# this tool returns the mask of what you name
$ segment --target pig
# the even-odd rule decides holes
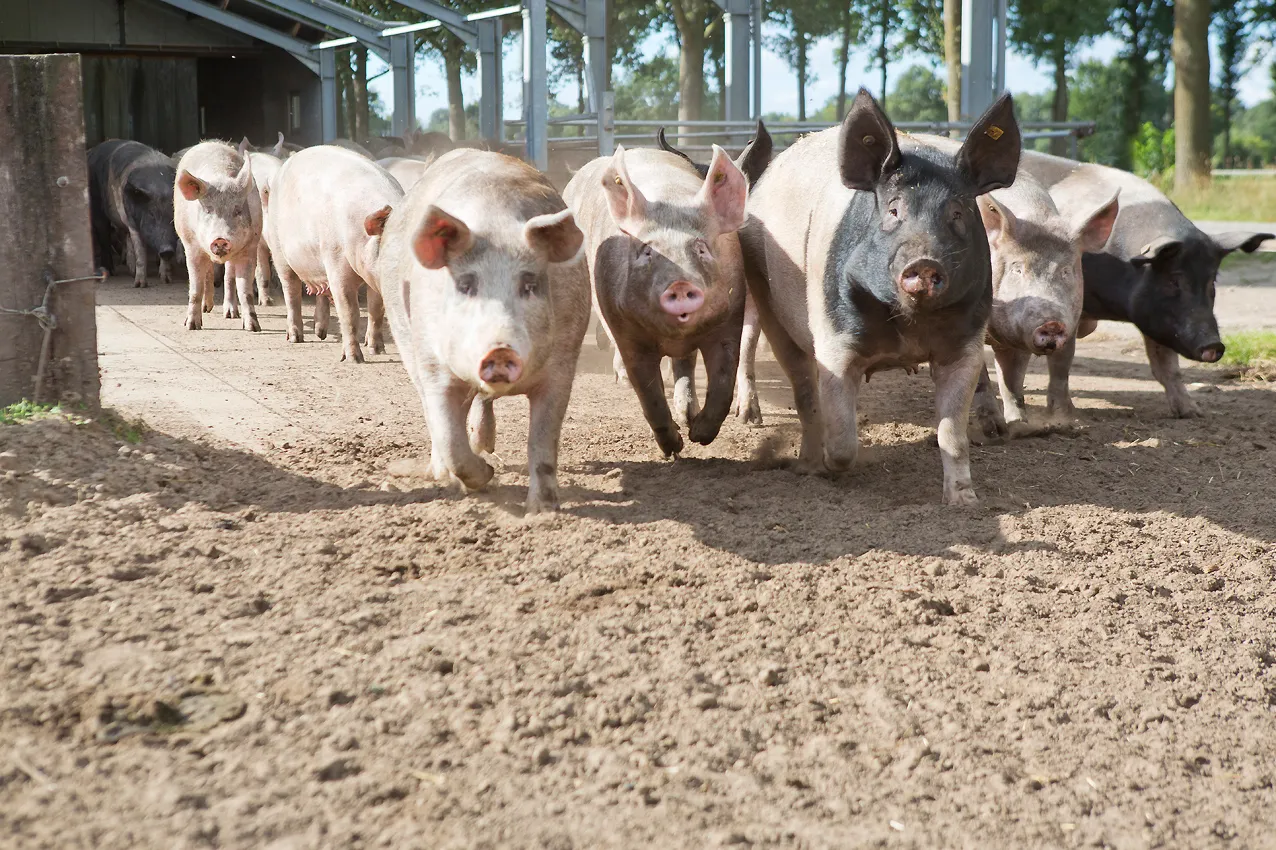
[[[982,349],[993,300],[989,246],[975,198],[1014,183],[1022,142],[1010,95],[1004,95],[978,120],[955,156],[898,134],[870,93],[861,88],[840,127],[806,136],[776,157],[750,197],[749,221],[741,235],[748,284],[757,304],[760,322],[776,357],[790,378],[803,434],[797,470],[842,472],[853,466],[858,450],[856,408],[859,380],[882,368],[914,368],[928,361],[936,390],[939,444],[943,466],[943,502],[954,506],[977,503],[970,472],[967,426],[973,392],[983,363]]]
[[[333,146],[342,148],[355,153],[369,160],[374,161],[376,159],[367,148],[352,140],[339,138],[327,143],[328,146]]]
[[[407,153],[412,155],[437,157],[456,148],[456,145],[447,134],[431,131],[429,132],[408,132],[404,137]]]
[[[251,162],[252,171],[262,205],[263,235],[268,231],[266,203],[271,182],[283,164],[277,153],[248,152],[248,156]],[[271,306],[273,302],[270,291],[272,265],[268,240],[264,237],[258,241],[256,267],[257,306]],[[281,146],[277,145],[273,150],[281,150]],[[283,137],[280,133],[281,144]]]
[[[379,261],[387,312],[406,369],[420,397],[431,439],[432,470],[437,478],[459,481],[467,491],[481,489],[495,473],[479,453],[495,449],[494,398],[526,394],[529,404],[527,515],[559,508],[556,471],[561,428],[571,392],[575,368],[590,316],[589,278],[580,251],[584,238],[565,202],[544,175],[519,160],[497,153],[460,149],[444,155],[409,191],[385,227]]]
[[[135,287],[146,287],[149,255],[153,253],[159,256],[159,273],[162,284],[172,284],[173,265],[181,247],[174,224],[173,187],[177,174],[173,162],[160,152],[136,141],[110,140],[95,146],[88,154],[91,202],[91,219],[97,265],[113,271],[112,246],[117,235],[124,236],[133,268]]]
[[[405,190],[411,187],[434,161],[434,156],[393,156],[377,160],[378,164],[390,172]]]
[[[1178,419],[1201,415],[1200,407],[1187,390],[1180,371],[1179,356],[1202,362],[1217,362],[1225,352],[1213,311],[1216,275],[1223,257],[1236,250],[1255,251],[1272,233],[1241,231],[1210,236],[1197,229],[1165,195],[1146,181],[1130,173],[1102,165],[1085,164],[1036,152],[1025,152],[1022,168],[1045,185],[1064,217],[1075,217],[1118,188],[1121,192],[1121,209],[1106,247],[1083,255],[1084,303],[1079,337],[1092,332],[1100,319],[1133,323],[1143,336],[1152,374],[1165,390],[1172,415]],[[1052,394],[1061,399],[1059,408],[1070,415],[1073,407],[1067,392],[1073,350],[1064,351],[1057,377],[1052,369]]]
[[[1021,168],[1013,185],[978,198],[978,205],[990,246],[994,298],[987,339],[994,352],[1003,412],[998,412],[986,368],[981,373],[974,402],[976,415],[986,436],[996,437],[1011,433],[1028,433],[1022,383],[1032,355],[1046,356],[1054,383],[1047,395],[1047,413],[1054,419],[1069,418],[1066,390],[1060,397],[1057,377],[1071,359],[1082,311],[1082,252],[1103,250],[1120,210],[1119,189],[1098,201],[1097,206],[1083,208],[1072,222],[1064,218],[1043,186]],[[955,155],[961,144],[946,137],[916,134],[913,138]]]
[[[679,455],[685,443],[666,402],[660,364],[664,355],[674,359],[675,406],[691,440],[707,446],[717,435],[732,403],[744,314],[745,289],[737,233],[744,222],[748,189],[745,175],[720,147],[715,146],[707,177],[702,178],[685,158],[660,150],[618,148],[613,156],[600,158],[584,166],[570,181],[563,195],[586,236],[586,254],[596,310],[615,347],[617,360],[629,378],[660,449],[666,457]],[[708,381],[704,409],[699,411],[693,381],[696,351],[704,356]]]
[[[369,318],[364,345],[377,354],[384,353],[384,309],[376,269],[384,220],[403,197],[402,189],[392,176],[373,161],[337,146],[316,146],[297,153],[284,162],[271,182],[266,198],[266,237],[274,266],[282,284],[288,319],[288,342],[304,342],[301,314],[302,285],[320,293],[316,306],[316,332],[322,340],[326,334],[328,294],[335,303],[342,336],[342,361],[364,363],[364,354],[357,340],[360,286],[366,285]]]
[[[216,265],[225,265],[224,314],[227,319],[242,318],[244,330],[259,331],[260,327],[252,297],[258,244],[262,236],[262,210],[260,196],[253,177],[251,160],[225,142],[205,141],[189,149],[179,162],[173,192],[176,229],[185,250],[190,285],[188,309],[185,327],[190,330],[202,329],[202,312],[211,312],[214,299],[214,270]]]
[[[741,423],[758,427],[763,424],[756,386],[756,355],[758,342],[761,334],[756,305],[746,286],[746,294],[740,357],[732,409]],[[773,141],[763,122],[758,120],[754,138],[750,140],[736,161],[750,187],[756,184],[773,157]],[[657,133],[658,148],[683,157],[695,167],[702,178],[708,174],[708,165],[694,162],[691,158],[667,142],[663,126]]]

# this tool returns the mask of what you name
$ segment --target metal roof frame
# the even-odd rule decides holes
[[[324,28],[354,38],[365,45],[384,61],[389,63],[390,45],[382,36],[380,26],[372,27],[355,17],[356,13],[336,3],[321,3],[310,0],[243,0],[251,4],[296,21]]]
[[[279,48],[287,52],[314,73],[319,74],[319,62],[311,55],[312,44],[266,25],[199,0],[158,0],[166,5],[213,22]],[[281,15],[308,24],[313,22],[280,12]]]

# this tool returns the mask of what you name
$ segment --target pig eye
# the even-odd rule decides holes
[[[711,250],[708,244],[705,240],[696,240],[694,244],[694,248],[697,255],[701,260],[708,262],[712,262],[714,258]]]
[[[1011,264],[1011,269],[1014,274],[1021,276],[1024,274],[1024,265],[1020,262],[1015,262]]]
[[[897,201],[893,201],[888,205],[887,214],[893,218],[898,219],[900,215],[899,205]]]
[[[651,246],[647,244],[643,244],[640,248],[637,255],[637,261],[639,265],[645,265],[650,262],[653,254]]]
[[[467,296],[471,296],[475,295],[477,288],[477,280],[475,275],[471,274],[465,274],[455,278],[455,283],[457,291],[461,294]]]
[[[533,297],[540,294],[540,276],[534,272],[525,272],[520,275],[519,287],[520,295],[524,297]]]

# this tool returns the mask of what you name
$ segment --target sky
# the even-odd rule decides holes
[[[762,67],[764,113],[797,114],[797,74],[777,55],[764,47]],[[807,86],[807,113],[819,110],[837,91],[837,74],[834,39],[818,41],[812,51]],[[417,116],[424,124],[435,110],[446,107],[446,84],[440,61],[423,54],[417,61]],[[1007,58],[1007,79],[1011,93],[1044,93],[1052,90],[1050,67],[1037,67],[1025,57],[1010,52]],[[521,42],[515,37],[506,41],[504,53],[505,89],[505,115],[508,120],[521,117]],[[1249,107],[1267,98],[1271,92],[1270,57],[1254,63],[1239,85],[1239,99]],[[848,90],[852,92],[863,84],[876,94],[880,84],[880,72],[873,67],[872,47],[853,49],[848,69]],[[1093,59],[1108,61],[1118,54],[1122,45],[1114,36],[1106,35],[1079,51],[1078,61]],[[898,77],[913,64],[926,64],[921,54],[906,55],[888,65],[888,91]],[[650,37],[642,47],[647,57],[663,50],[673,51],[664,34]],[[386,74],[370,83],[386,105],[391,102],[391,78]],[[478,80],[474,75],[463,78],[463,90],[467,105],[478,98]],[[386,69],[374,57],[370,57],[369,75]],[[564,102],[575,103],[574,89],[558,93]]]

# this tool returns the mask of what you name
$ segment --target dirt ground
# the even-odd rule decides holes
[[[184,294],[176,287],[137,290],[118,277],[99,289],[105,402],[150,426],[136,445],[104,426],[48,419],[0,430],[0,845],[9,848],[310,848],[1093,847],[1256,848],[1276,845],[1276,389],[1190,369],[1209,418],[1176,422],[1128,330],[1106,327],[1081,345],[1072,387],[1083,416],[1073,431],[973,449],[978,508],[944,508],[927,375],[878,374],[863,394],[863,459],[845,480],[798,476],[773,462],[793,452],[798,428],[776,364],[762,362],[764,428],[728,424],[714,445],[661,461],[631,390],[612,381],[605,356],[589,340],[563,436],[563,513],[524,520],[526,402],[499,402],[498,487],[469,499],[416,476],[413,460],[429,452],[420,407],[393,352],[360,366],[339,363],[336,341],[285,344],[281,306],[263,309],[263,333],[251,336],[214,313],[200,334],[181,330]],[[1276,290],[1243,280],[1220,291],[1223,324],[1276,324]],[[1045,376],[1035,364],[1028,401],[1040,409]]]

